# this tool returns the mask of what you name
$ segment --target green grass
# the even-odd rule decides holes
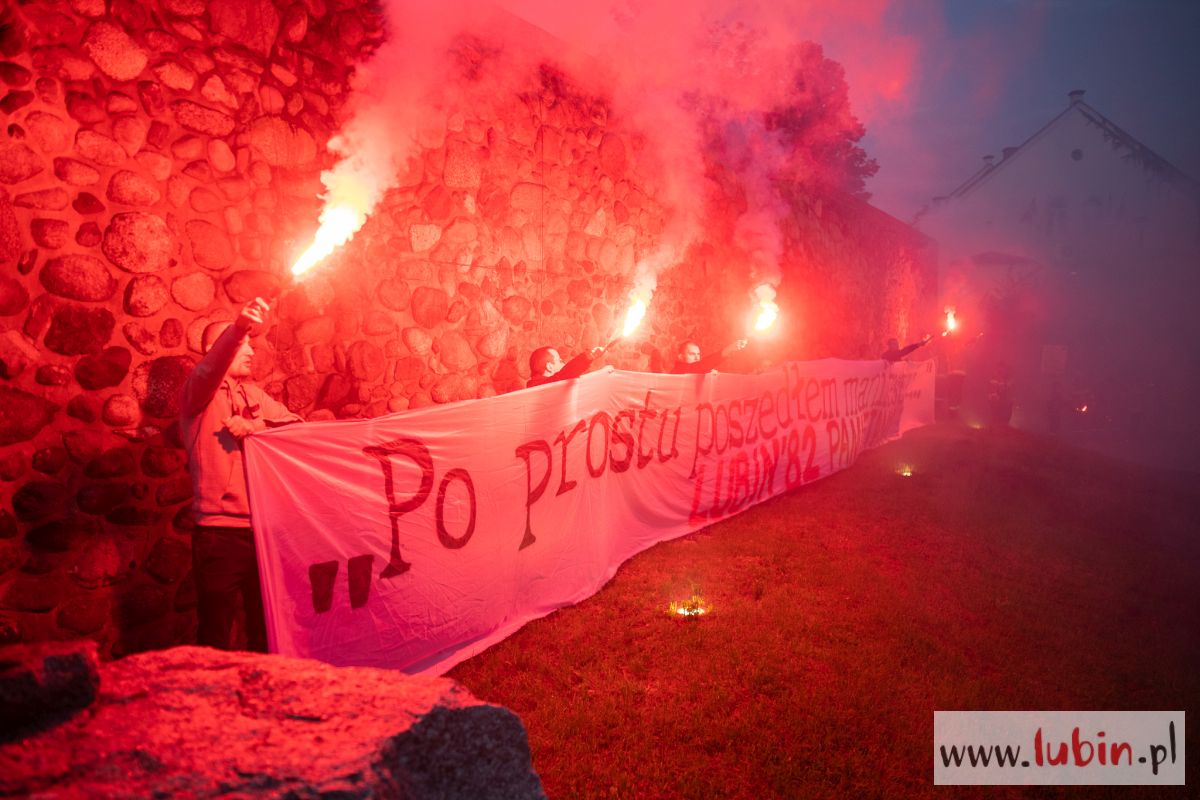
[[[594,597],[536,622],[449,673],[480,698],[512,708],[527,726],[535,768],[551,798],[1186,797],[1187,789],[933,787],[932,734],[934,709],[1186,709],[1193,741],[1200,686],[1200,492],[1189,477],[1123,464],[1015,432],[989,433],[940,424],[863,455],[854,467],[704,530],[637,555]],[[687,601],[695,591],[711,604],[712,612],[695,620],[669,615],[671,601]],[[911,478],[896,473],[904,462],[914,466]]]

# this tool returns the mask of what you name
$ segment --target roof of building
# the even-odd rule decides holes
[[[1082,115],[1087,122],[1096,127],[1102,138],[1116,148],[1126,151],[1125,157],[1167,182],[1177,187],[1200,203],[1200,183],[1181,171],[1083,100],[1084,90],[1069,91],[1070,104],[1066,108],[1018,146],[1003,148],[1003,156],[997,161],[991,156],[985,156],[983,166],[947,195],[936,197],[915,215],[914,224],[927,212],[954,198],[965,196],[987,181],[1000,170],[1005,168],[1027,151],[1050,130],[1073,114]]]

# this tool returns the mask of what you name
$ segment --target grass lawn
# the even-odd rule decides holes
[[[1185,797],[1199,784],[1190,747],[1187,788],[933,787],[933,715],[934,709],[1055,710],[1185,709],[1189,739],[1195,741],[1200,695],[1200,494],[1196,477],[1129,465],[1016,431],[988,432],[947,424],[923,429],[860,457],[852,468],[633,558],[596,596],[536,622],[449,673],[481,698],[513,709],[527,726],[535,768],[551,798]],[[712,613],[691,620],[668,614],[670,601],[686,601],[695,591],[711,604]]]

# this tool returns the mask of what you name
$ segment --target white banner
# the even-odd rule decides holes
[[[763,374],[664,375],[606,370],[524,391],[364,420],[306,423],[255,434],[246,442],[246,470],[272,652],[318,659],[336,665],[366,665],[435,675],[510,635],[527,622],[587,598],[603,586],[626,559],[659,542],[675,538],[846,467],[863,451],[934,420],[934,362],[829,361],[791,362]]]

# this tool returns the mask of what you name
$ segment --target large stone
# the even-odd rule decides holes
[[[110,339],[115,323],[112,313],[107,308],[89,308],[67,304],[58,308],[53,312],[49,328],[44,339],[45,348],[62,355],[79,355],[96,352],[102,348]]]
[[[242,142],[257,151],[270,166],[293,169],[307,166],[316,158],[316,145],[311,134],[307,130],[294,126],[286,120],[277,116],[264,116],[256,120],[242,137]]]
[[[155,446],[149,446],[142,452],[141,467],[144,474],[155,477],[166,477],[172,475],[184,466],[187,461],[187,455],[181,450],[173,447]]]
[[[70,241],[70,225],[66,220],[45,218],[36,218],[31,221],[30,226],[31,235],[38,246],[48,249],[60,249]]]
[[[338,668],[310,660],[184,647],[134,654],[100,667],[101,696],[86,713],[73,715],[57,726],[43,726],[19,743],[0,749],[0,792],[7,795],[58,794],[73,796],[166,796],[211,797],[232,793],[296,797],[501,798],[523,800],[545,797],[531,763],[526,734],[518,717],[504,708],[481,703],[449,678],[407,677],[398,671],[355,667]],[[91,694],[81,690],[73,707],[85,706],[96,693],[93,683]]]
[[[100,684],[97,645],[93,642],[50,642],[46,643],[12,645],[0,648],[0,698],[0,741],[10,741],[19,732],[49,728],[53,725],[38,725],[45,720],[58,720],[91,704],[97,697]],[[19,759],[3,768],[11,779],[29,771],[28,764]],[[30,787],[30,794],[38,793]]]
[[[10,316],[20,313],[28,306],[30,298],[29,292],[19,280],[8,276],[0,275],[0,316]]]
[[[8,91],[0,101],[0,109],[8,114],[12,114],[29,105],[34,102],[35,96],[33,92],[21,90]]]
[[[284,401],[289,410],[296,412],[303,410],[315,402],[320,385],[320,376],[311,374],[294,375],[284,382]]]
[[[402,330],[402,338],[411,353],[418,356],[424,356],[430,354],[432,350],[433,337],[429,332],[417,327],[409,327]]]
[[[112,202],[130,206],[151,206],[157,204],[161,198],[160,192],[154,182],[136,173],[126,170],[119,170],[112,176],[107,189],[107,197]]]
[[[135,79],[147,65],[148,57],[146,51],[131,38],[123,29],[112,23],[105,21],[96,21],[89,27],[82,44],[84,52],[89,56],[99,69],[111,78],[118,81],[129,81]]]
[[[140,407],[136,399],[131,395],[118,393],[112,395],[105,401],[101,415],[104,422],[111,426],[127,426],[136,424],[141,418]]]
[[[128,156],[125,150],[118,142],[104,135],[88,129],[80,129],[77,133],[75,139],[75,151],[85,158],[105,166],[117,166],[122,164]]]
[[[220,172],[231,172],[236,166],[236,158],[229,146],[226,142],[220,139],[213,139],[208,142],[207,149],[208,160],[214,169]]]
[[[119,117],[113,121],[113,137],[120,144],[127,154],[131,157],[138,153],[147,139],[149,127],[144,119],[137,115],[127,114]]]
[[[106,209],[103,203],[93,194],[86,192],[80,192],[70,204],[79,214],[88,215],[103,213]],[[67,193],[63,192],[63,204],[58,206],[60,208],[65,208],[66,194]]]
[[[209,189],[202,186],[197,186],[188,193],[188,203],[192,210],[202,214],[214,212],[219,210],[225,206],[225,204],[221,197]]]
[[[446,187],[453,189],[479,189],[487,150],[478,146],[467,142],[452,140],[446,145],[446,157],[443,173],[443,182]]]
[[[437,351],[439,358],[444,365],[452,371],[464,371],[475,366],[477,360],[469,342],[462,334],[455,330],[451,330],[446,332],[439,338]]]
[[[415,223],[410,226],[409,236],[411,249],[415,252],[425,252],[431,250],[439,241],[442,235],[441,227],[435,224],[427,224]]]
[[[127,212],[114,215],[105,232],[102,249],[106,257],[116,266],[130,273],[145,273],[156,272],[169,265],[174,247],[174,241],[165,221],[157,215],[143,212]]]
[[[147,557],[143,568],[156,580],[162,583],[174,583],[182,579],[190,567],[192,558],[191,549],[189,545],[176,539],[164,537],[157,541]]]
[[[154,67],[153,72],[160,82],[167,87],[183,93],[190,92],[196,84],[197,76],[193,69],[175,60],[166,60]]]
[[[57,446],[44,447],[35,452],[32,463],[34,469],[44,474],[51,475],[62,469],[67,460],[67,453],[64,447]]]
[[[55,364],[42,364],[36,371],[35,379],[40,385],[49,386],[64,386],[68,384],[71,378],[71,371],[67,368],[61,365]]]
[[[20,450],[15,450],[0,458],[0,481],[10,482],[15,481],[22,477],[25,472],[28,459],[27,452]]]
[[[75,300],[95,302],[105,301],[112,297],[118,287],[118,281],[101,260],[89,255],[73,254],[54,258],[48,261],[39,274],[39,280],[48,291],[58,296]]]
[[[303,3],[296,2],[287,8],[284,14],[281,27],[281,33],[284,39],[293,44],[297,44],[304,39],[308,29],[308,12]]]
[[[515,211],[522,212],[528,220],[540,221],[543,210],[545,191],[545,186],[533,183],[518,183],[511,191],[509,197],[510,207]]]
[[[195,365],[195,360],[189,356],[164,356],[143,363],[134,370],[131,382],[131,387],[143,410],[151,416],[170,419],[178,416],[180,395],[184,383]]]
[[[233,118],[221,111],[207,107],[189,100],[177,100],[170,105],[176,120],[183,128],[210,136],[221,137],[226,136],[234,130],[235,123]]]
[[[87,637],[100,631],[111,620],[111,608],[109,603],[105,600],[88,597],[80,597],[68,601],[59,608],[56,618],[59,626],[82,637]]]
[[[96,390],[118,386],[128,373],[132,358],[130,351],[123,347],[108,347],[98,354],[81,358],[75,368],[75,377],[84,389]]]
[[[418,380],[425,373],[426,369],[424,362],[421,359],[413,357],[404,357],[396,360],[395,364],[393,377],[396,382],[403,384]]]
[[[34,480],[25,484],[12,495],[12,509],[18,519],[28,522],[40,521],[59,513],[64,509],[69,493],[65,485],[56,481]]]
[[[352,377],[362,381],[376,382],[381,381],[385,373],[387,363],[383,353],[379,348],[369,342],[360,340],[351,344],[347,350],[347,361]]]
[[[135,159],[141,167],[157,181],[165,181],[170,177],[173,167],[173,162],[167,157],[159,153],[144,150],[136,154]]]
[[[95,589],[119,583],[127,579],[131,570],[129,560],[123,555],[115,542],[110,537],[97,537],[86,545],[80,557],[72,569],[72,579],[81,586],[88,589]]]
[[[0,385],[0,447],[29,440],[36,436],[52,419],[57,407],[42,398],[5,385]]]
[[[446,292],[438,288],[425,286],[421,286],[414,291],[411,300],[411,311],[414,321],[426,328],[433,328],[445,320],[449,307],[449,299]]]
[[[604,135],[600,142],[598,155],[601,167],[608,176],[615,180],[623,179],[627,166],[627,156],[624,141],[616,134],[609,133]]]
[[[225,270],[232,262],[234,253],[232,245],[223,231],[207,220],[193,219],[185,223],[185,229],[196,263],[205,268],[217,271]]]
[[[178,347],[183,343],[185,336],[185,330],[181,321],[176,318],[169,318],[163,321],[159,334],[159,340],[163,347],[170,348]]]
[[[411,297],[408,287],[403,281],[392,279],[387,279],[380,282],[377,288],[377,294],[382,305],[387,308],[394,311],[400,311],[408,309]]]
[[[75,515],[68,518],[52,521],[30,529],[26,535],[26,542],[32,547],[38,550],[57,553],[70,552],[96,533],[95,521]]]
[[[87,514],[102,515],[122,504],[129,499],[130,493],[129,484],[115,482],[91,484],[81,487],[76,494],[76,503],[80,511]]]
[[[52,187],[52,188],[23,193],[16,196],[13,200],[13,206],[43,210],[61,211],[66,208],[70,201],[69,194],[60,187]]]
[[[44,111],[33,111],[27,116],[24,124],[27,136],[27,140],[33,148],[45,154],[61,153],[70,145],[70,127],[67,122],[55,115]]]
[[[66,93],[66,105],[69,116],[82,123],[89,125],[99,123],[105,119],[106,113],[100,103],[90,94],[72,91]]]
[[[45,167],[40,157],[27,145],[22,142],[10,142],[0,145],[0,183],[15,184],[41,173]]]
[[[301,345],[308,345],[331,342],[336,332],[336,321],[331,317],[317,317],[303,321],[296,329],[295,334],[295,341]]]
[[[527,318],[533,306],[532,302],[526,298],[518,295],[513,295],[504,299],[502,306],[502,313],[507,320],[514,325],[521,325]]]
[[[139,353],[147,356],[157,354],[159,347],[159,339],[140,322],[132,321],[125,323],[122,327],[122,333],[128,343]]]
[[[10,86],[17,87],[27,86],[32,79],[33,74],[30,70],[19,64],[9,61],[2,61],[0,64],[0,80]]]
[[[430,396],[435,403],[449,403],[474,398],[478,387],[478,382],[476,378],[459,374],[445,376],[438,381],[430,388]]]
[[[392,315],[386,312],[377,309],[368,311],[364,314],[363,325],[363,329],[365,333],[371,336],[383,335],[394,332],[396,328],[396,322]]]
[[[185,475],[161,482],[155,494],[155,502],[161,506],[171,506],[192,499],[192,478]]]
[[[190,311],[199,311],[208,307],[214,300],[216,291],[215,284],[212,278],[208,274],[195,272],[178,277],[173,282],[171,288],[171,295],[177,304]]]
[[[82,394],[74,396],[68,401],[66,412],[68,416],[89,423],[94,422],[99,416],[100,405],[97,399],[87,394]]]
[[[0,377],[11,380],[16,378],[30,365],[38,363],[42,360],[42,355],[34,345],[18,331],[14,329],[9,329],[0,335]]]
[[[238,270],[227,277],[224,282],[225,293],[234,304],[243,304],[257,297],[267,298],[276,294],[279,290],[281,282],[278,276],[268,272],[257,270]]]
[[[169,294],[165,281],[157,275],[139,275],[129,279],[124,296],[124,308],[127,314],[138,317],[154,316],[168,302]]]
[[[354,382],[346,376],[340,373],[334,373],[326,376],[322,384],[316,401],[319,407],[335,409],[351,403],[354,399]]]
[[[102,242],[103,234],[98,225],[94,221],[89,221],[81,224],[76,232],[75,239],[80,246],[89,248],[97,246]]]
[[[107,449],[88,462],[84,471],[88,477],[98,479],[108,479],[128,475],[134,472],[136,468],[135,461],[131,447],[117,447]]]
[[[503,329],[499,329],[483,335],[478,341],[477,348],[480,354],[487,358],[499,358],[503,356],[507,349],[507,330]]]
[[[280,15],[271,0],[212,0],[207,4],[213,32],[238,43],[263,56],[270,56],[280,26]]]

